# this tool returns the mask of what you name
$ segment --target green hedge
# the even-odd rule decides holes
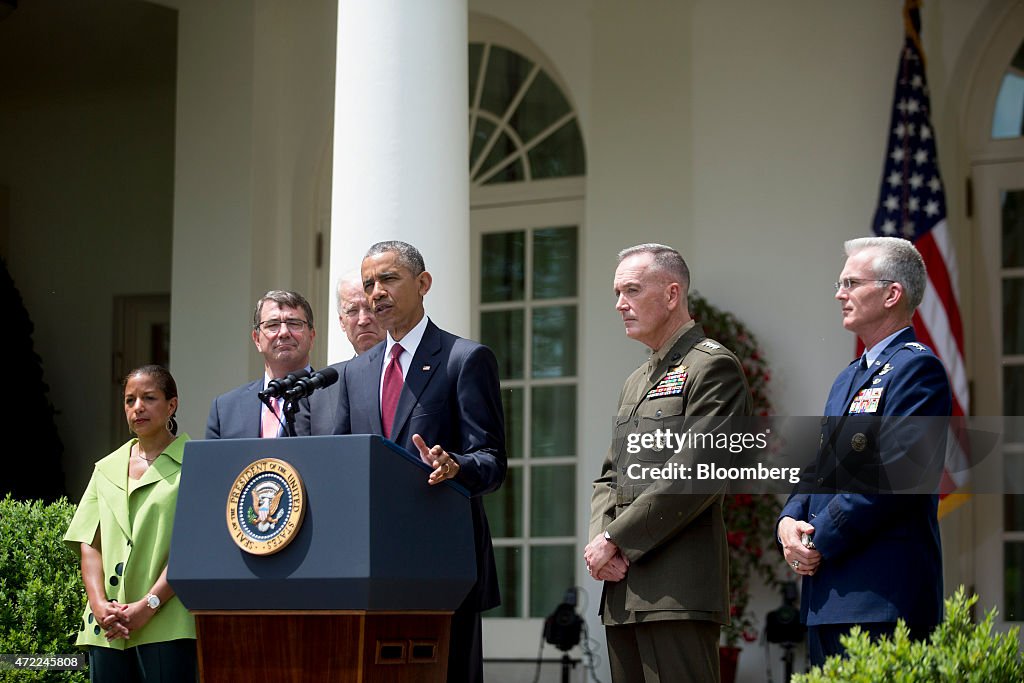
[[[79,651],[74,645],[86,599],[77,559],[64,545],[62,539],[76,508],[63,498],[49,505],[36,501],[17,501],[8,496],[0,502],[0,653],[17,654],[67,654]],[[85,671],[63,672],[32,672],[0,669],[0,681],[87,681]]]
[[[910,641],[906,626],[900,621],[892,638],[884,637],[874,642],[858,628],[840,639],[847,651],[847,657],[831,657],[820,667],[816,667],[806,674],[793,676],[794,683],[819,683],[838,681],[853,683],[875,683],[879,681],[891,681],[897,683],[962,683],[1017,683],[1024,680],[1024,662],[1019,651],[1017,626],[1004,633],[992,633],[996,609],[989,611],[982,622],[976,625],[971,622],[971,608],[978,600],[976,594],[967,599],[962,585],[956,593],[945,601],[945,619],[927,641]]]

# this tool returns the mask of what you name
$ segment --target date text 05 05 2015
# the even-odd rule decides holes
[[[30,654],[0,654],[0,670],[26,670],[53,671],[84,670],[89,657],[84,653],[74,653],[72,654],[40,655]]]

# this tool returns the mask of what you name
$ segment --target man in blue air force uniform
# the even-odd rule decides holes
[[[843,327],[857,335],[867,351],[837,376],[827,399],[819,453],[806,481],[814,492],[798,491],[789,498],[777,523],[778,541],[788,566],[802,577],[801,617],[807,623],[811,664],[820,665],[828,656],[844,652],[838,638],[857,624],[875,636],[894,632],[897,619],[906,621],[914,638],[925,638],[942,618],[942,568],[936,492],[944,464],[946,419],[926,420],[921,416],[950,416],[951,391],[944,367],[932,350],[917,342],[910,321],[925,292],[926,272],[921,256],[910,242],[899,238],[873,237],[846,241],[847,258],[834,297],[842,304]]]

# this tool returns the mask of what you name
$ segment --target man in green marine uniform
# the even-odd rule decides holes
[[[680,493],[680,487],[664,481],[649,485],[632,482],[626,473],[636,461],[648,467],[692,466],[696,454],[686,448],[637,451],[626,446],[630,432],[680,427],[685,419],[697,416],[750,416],[753,402],[740,363],[730,351],[708,337],[688,313],[689,269],[678,251],[660,244],[642,244],[621,251],[613,286],[627,336],[651,348],[651,358],[626,380],[620,399],[613,442],[594,487],[589,543],[583,553],[590,575],[604,583],[601,612],[606,632],[613,681],[692,681],[702,683],[719,680],[718,645],[720,626],[728,623],[728,554],[722,508],[724,486],[702,493]]]

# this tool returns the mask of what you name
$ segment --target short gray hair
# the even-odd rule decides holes
[[[339,279],[335,290],[336,298],[336,308],[339,315],[344,313],[342,309],[343,305],[342,288],[347,284],[352,284],[361,294],[364,290],[361,274],[358,270],[354,270],[348,272]]]
[[[370,247],[364,257],[365,258],[389,252],[396,253],[398,264],[409,269],[415,277],[426,271],[424,260],[418,249],[404,241],[392,240],[379,242]]]
[[[309,325],[311,329],[314,329],[314,319],[312,309],[307,300],[300,294],[294,291],[278,290],[271,290],[267,292],[258,300],[254,310],[253,319],[253,330],[258,329],[260,322],[262,308],[265,302],[272,301],[280,307],[286,306],[290,308],[302,309],[306,317],[306,321]]]
[[[888,280],[899,283],[906,294],[908,309],[911,313],[919,306],[923,298],[926,285],[926,269],[923,258],[911,242],[903,238],[891,237],[865,237],[848,240],[843,244],[847,258],[867,249],[876,249],[880,253],[872,262],[871,267],[876,278]]]
[[[670,278],[679,283],[684,291],[688,293],[690,281],[690,274],[689,269],[685,261],[678,251],[666,245],[655,243],[644,243],[624,249],[618,253],[618,264],[632,255],[648,253],[653,255],[653,260],[656,268],[666,273]]]

